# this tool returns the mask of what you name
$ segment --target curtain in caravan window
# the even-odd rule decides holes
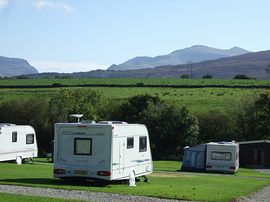
[[[12,142],[17,142],[17,132],[12,132]]]
[[[74,155],[92,155],[92,138],[75,138],[74,141]]]
[[[229,152],[220,152],[214,151],[216,152],[211,152],[211,159],[214,160],[221,160],[230,161],[232,157],[232,154]]]
[[[26,144],[34,144],[34,134],[27,134],[26,137]]]
[[[147,151],[147,137],[145,136],[141,137],[139,139],[139,152],[143,152]]]
[[[134,137],[129,137],[131,138],[127,138],[127,149],[135,148],[134,147]]]

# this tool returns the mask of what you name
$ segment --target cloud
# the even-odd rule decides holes
[[[9,1],[7,0],[0,0],[0,10],[3,9],[4,9],[9,6]]]
[[[30,61],[30,64],[36,68],[40,73],[45,72],[56,72],[63,73],[82,72],[86,72],[91,70],[100,69],[104,69],[108,68],[109,65],[99,64],[90,61],[82,62],[64,62],[46,61]]]
[[[74,11],[73,7],[72,7],[69,5],[65,3],[58,2],[46,0],[35,0],[37,1],[33,2],[33,6],[38,9],[48,8],[58,10],[62,10],[68,13],[70,13]]]

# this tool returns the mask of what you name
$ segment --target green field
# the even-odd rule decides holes
[[[107,99],[116,103],[121,103],[126,101],[130,97],[138,94],[147,93],[151,95],[157,95],[169,103],[179,106],[187,106],[190,111],[196,113],[213,110],[223,111],[234,106],[238,106],[239,100],[248,98],[269,90],[265,89],[265,86],[270,86],[270,81],[262,80],[223,80],[189,79],[19,79],[15,80],[0,80],[0,85],[24,85],[28,86],[45,85],[51,85],[54,83],[59,83],[71,86],[70,87],[52,88],[0,88],[0,102],[7,101],[13,99],[24,99],[36,97],[41,97],[49,99],[62,89],[75,89],[82,88],[86,90],[89,89],[95,90],[99,92]],[[87,84],[100,84],[135,85],[132,87],[78,87],[72,85],[85,85]],[[135,84],[140,82],[149,85],[187,85],[187,87],[171,88],[173,87],[139,87]],[[217,87],[193,88],[194,85],[198,85],[202,86],[209,85],[219,85]],[[260,87],[255,89],[254,86]],[[234,86],[242,86],[237,88]]]
[[[233,86],[270,86],[270,80],[241,80],[219,79],[187,79],[165,78],[104,78],[106,79],[100,78],[84,78],[82,79],[10,79],[0,80],[0,85],[8,85],[12,86],[17,85],[51,85],[56,83],[64,85],[76,85],[99,84],[107,84],[130,85],[134,85],[140,83],[147,85],[205,85],[215,85],[222,86],[220,85]]]
[[[52,177],[52,164],[38,161],[33,164],[18,165],[10,163],[0,163],[0,184],[7,184],[31,186],[57,188],[72,190],[82,190],[98,192],[105,192],[127,194],[149,196],[163,198],[179,199],[203,201],[228,201],[256,191],[264,186],[270,185],[270,174],[262,174],[250,169],[242,169],[235,175],[212,174],[206,173],[194,173],[174,172],[180,168],[180,163],[172,161],[158,161],[154,162],[154,172],[150,177],[150,184],[142,182],[137,183],[137,187],[130,187],[126,184],[112,183],[100,183],[92,182],[84,183],[80,182],[66,183]]]

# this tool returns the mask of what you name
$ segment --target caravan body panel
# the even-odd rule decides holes
[[[181,170],[186,171],[198,171],[219,172],[228,172],[233,173],[238,171],[239,165],[239,144],[232,142],[212,142],[204,144],[197,145],[190,147],[185,147]]]
[[[129,177],[130,170],[134,171],[135,176],[150,174],[152,171],[152,161],[148,133],[146,128],[144,125],[134,124],[98,124],[76,123],[56,123],[55,128],[54,165],[54,177],[60,178],[75,177],[92,178],[106,180],[113,180],[128,179]],[[140,136],[146,137],[147,150],[139,152]],[[131,139],[133,139],[133,148],[131,148],[132,143]]]
[[[23,159],[37,157],[38,151],[35,130],[30,126],[26,125],[4,124],[0,124],[0,161],[5,161],[16,160],[21,162]]]
[[[206,168],[206,171],[228,172],[232,173],[237,172],[237,171],[239,167],[239,145],[238,143],[230,142],[222,142],[218,143],[212,142],[207,144]]]

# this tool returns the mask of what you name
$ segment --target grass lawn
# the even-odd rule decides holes
[[[154,161],[154,173],[149,177],[151,182],[150,184],[139,182],[136,187],[129,187],[128,185],[116,183],[103,183],[103,184],[92,182],[85,183],[81,182],[65,183],[63,181],[52,178],[52,173],[53,167],[51,163],[46,163],[38,161],[37,163],[31,164],[18,165],[10,163],[0,163],[0,184],[8,184],[32,186],[79,190],[118,193],[125,194],[140,195],[164,198],[206,201],[228,201],[253,192],[264,186],[270,185],[270,175],[258,173],[258,172],[248,169],[241,169],[236,175],[227,175],[203,173],[196,173],[174,172],[180,168],[180,163],[172,161]]]

